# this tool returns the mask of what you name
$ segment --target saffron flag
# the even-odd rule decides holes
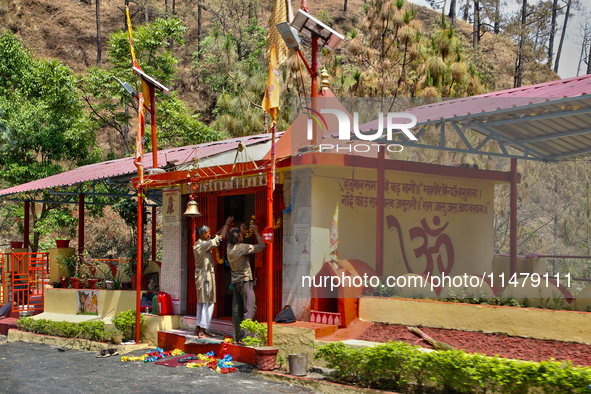
[[[139,184],[142,185],[143,183],[143,165],[144,145],[145,139],[144,135],[145,113],[145,108],[144,103],[143,96],[140,92],[138,95],[139,104],[138,109],[138,118],[136,140],[136,146],[134,160],[134,164],[138,170],[139,180]]]
[[[279,76],[275,47],[272,47],[270,55],[269,64],[268,80],[267,85],[262,103],[262,106],[265,112],[269,113],[272,119],[275,124],[279,110],[279,99],[280,95]]]
[[[337,201],[337,203],[334,216],[332,222],[330,236],[329,255],[332,262],[338,267],[339,256],[338,249],[338,219],[339,205]]]
[[[141,70],[141,68],[138,63],[135,55],[133,45],[132,30],[132,26],[128,8],[126,6],[126,12],[128,28],[129,37],[131,54],[132,58],[132,65],[137,68]]]
[[[136,68],[142,72],[142,70],[138,62],[137,62],[133,46],[132,30],[132,26],[128,8],[126,6],[126,11],[128,27],[129,38],[130,44],[130,48],[132,59],[132,66]],[[151,102],[149,86],[144,79],[140,77],[142,84],[142,91],[144,99],[144,105],[149,106]]]

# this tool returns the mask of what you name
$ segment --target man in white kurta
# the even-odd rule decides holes
[[[212,239],[211,237],[210,228],[204,225],[199,227],[197,230],[198,239],[194,246],[195,272],[195,280],[197,295],[197,320],[194,334],[199,336],[199,338],[204,338],[209,335],[204,330],[209,329],[216,300],[214,261],[211,250],[219,246],[222,240],[226,235],[233,218],[229,217],[224,225]]]

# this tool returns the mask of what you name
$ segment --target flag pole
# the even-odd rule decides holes
[[[138,189],[138,227],[137,250],[136,284],[136,331],[135,340],[136,344],[140,344],[140,316],[141,294],[141,279],[142,253],[142,200],[143,190],[140,186]]]
[[[268,244],[267,257],[267,324],[268,322],[267,338],[268,346],[273,346],[273,259],[274,239],[272,243]],[[273,228],[273,197],[275,174],[275,136],[276,122],[273,120],[272,131],[272,139],[271,152],[272,160],[271,171],[268,172],[267,189],[267,228]]]
[[[265,233],[271,232],[272,238],[265,241],[268,243],[268,249],[266,255],[267,296],[267,340],[268,346],[272,346],[273,342],[273,249],[274,245],[273,212],[273,197],[275,177],[275,136],[277,115],[279,111],[279,100],[280,96],[279,75],[277,64],[276,49],[274,45],[270,51],[268,81],[261,107],[270,115],[272,120],[271,131],[272,135],[271,156],[271,165],[267,172],[267,224]]]

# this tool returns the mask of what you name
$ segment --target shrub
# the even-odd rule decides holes
[[[64,321],[54,321],[42,319],[37,320],[30,317],[28,317],[17,320],[17,325],[21,330],[38,334],[56,336],[68,338],[72,338],[81,333],[80,338],[92,340],[96,341],[109,342],[113,343],[113,333],[105,330],[104,321],[88,321],[79,323],[75,323]]]
[[[133,339],[134,335],[134,331],[136,323],[136,311],[132,310],[123,311],[118,314],[114,317],[112,321],[114,326],[122,333],[124,339]],[[144,315],[140,316],[140,324],[144,322],[145,318]]]
[[[266,325],[250,319],[245,319],[247,320],[242,321],[240,325],[241,329],[246,331],[246,335],[243,339],[243,341],[246,345],[256,347],[263,346],[267,344],[267,327]]]
[[[329,368],[335,368],[337,381],[354,382],[363,387],[377,387],[406,392],[410,390],[415,393],[484,393],[525,394],[529,392],[544,393],[587,393],[591,380],[591,367],[575,367],[569,362],[546,361],[540,362],[512,360],[475,354],[468,354],[462,351],[436,351],[427,353],[405,343],[391,342],[370,348],[356,349],[347,346],[340,341],[319,347],[315,354],[317,358],[324,358]]]

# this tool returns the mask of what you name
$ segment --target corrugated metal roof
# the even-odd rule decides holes
[[[591,74],[583,76],[570,78],[504,90],[463,98],[450,100],[409,109],[405,112],[413,113],[417,117],[419,125],[432,121],[444,119],[449,120],[459,117],[511,109],[515,107],[522,107],[554,101],[559,101],[560,99],[591,95]],[[360,126],[360,130],[375,130],[378,125],[378,119]]]
[[[137,176],[137,169],[133,163],[134,157],[128,157],[84,166],[48,177],[6,189],[0,191],[0,196],[6,196],[18,193],[36,191],[58,187],[72,186],[78,184],[91,181],[121,177],[127,181],[133,176]],[[246,146],[267,142],[271,137],[271,133],[231,139],[158,151],[157,159],[160,166],[164,165],[168,162],[173,162],[177,165],[191,161],[196,157],[201,159],[236,149],[241,140]],[[152,153],[146,153],[144,157],[144,169],[152,168]]]
[[[513,148],[527,153],[533,158],[551,161],[579,159],[591,153],[591,74],[588,75],[511,89],[411,108],[404,112],[415,114],[418,121],[417,126],[450,122],[485,135],[497,136]],[[379,124],[378,119],[359,126],[362,131],[376,130]],[[422,146],[419,141],[416,146]]]

